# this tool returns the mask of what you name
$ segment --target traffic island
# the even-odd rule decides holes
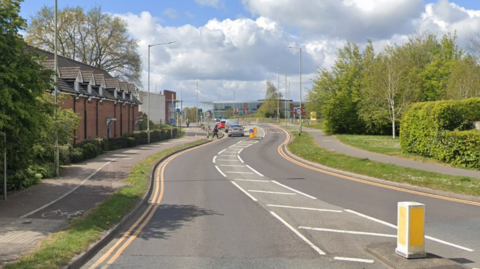
[[[427,252],[425,258],[417,259],[407,259],[395,253],[397,247],[396,242],[383,242],[381,243],[373,243],[366,246],[366,252],[390,268],[399,269],[413,269],[434,268],[465,269],[470,268],[451,260]]]

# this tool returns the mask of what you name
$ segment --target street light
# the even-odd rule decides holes
[[[289,48],[295,49],[299,49],[299,78],[300,102],[300,113],[299,132],[299,136],[301,135],[302,127],[302,99],[301,82],[302,82],[301,77],[301,65],[302,67],[301,60],[301,47],[297,47],[289,46]]]
[[[168,41],[170,42],[148,45],[148,93],[147,100],[148,98],[147,105],[147,127],[148,143],[150,143],[150,126],[149,122],[150,122],[149,118],[150,112],[150,48],[154,46],[156,46],[170,44],[174,43],[176,41]]]
[[[285,90],[284,107],[285,107],[284,111],[285,123],[285,127],[287,127],[287,104],[286,100],[287,96],[287,68],[277,67],[277,69],[285,69]]]

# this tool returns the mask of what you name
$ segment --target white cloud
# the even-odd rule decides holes
[[[170,18],[177,18],[178,16],[178,14],[176,10],[171,8],[168,8],[163,11],[163,15],[168,16]]]
[[[190,18],[194,18],[195,16],[196,15],[188,11],[187,12],[186,10],[185,15]]]
[[[222,7],[224,4],[225,3],[221,0],[195,0],[195,4],[196,2],[198,5],[214,7],[215,8]]]

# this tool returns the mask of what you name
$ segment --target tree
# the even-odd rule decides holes
[[[480,97],[480,67],[476,59],[469,55],[460,60],[456,61],[453,67],[447,83],[446,90],[446,99],[452,99],[458,100],[465,99],[475,97]]]
[[[267,87],[265,97],[265,99],[261,106],[260,105],[259,111],[263,111],[261,113],[263,117],[276,117],[277,113],[278,113],[277,108],[277,100],[283,97],[279,90],[277,89],[271,81],[266,81]]]
[[[8,158],[7,170],[9,171],[9,189],[19,189],[23,187],[25,178],[35,178],[28,166],[33,164],[34,156],[33,147],[40,142],[52,118],[54,105],[49,101],[50,97],[46,90],[51,89],[53,72],[44,68],[40,63],[40,57],[33,52],[26,49],[26,44],[19,32],[25,29],[26,23],[24,19],[19,16],[21,0],[2,0],[0,4],[0,137],[7,136],[7,143],[6,147]]]
[[[100,6],[93,8],[86,13],[82,7],[66,7],[58,12],[58,51],[60,55],[77,60],[92,66],[105,70],[114,76],[118,76],[122,79],[134,82],[140,85],[141,67],[141,61],[140,56],[137,51],[138,47],[137,40],[130,38],[127,29],[128,25],[126,21],[106,13],[102,13]],[[33,46],[50,51],[54,51],[54,7],[43,6],[35,15],[31,17],[31,23],[28,27],[26,37],[27,43]]]

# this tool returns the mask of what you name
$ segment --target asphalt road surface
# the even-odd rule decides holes
[[[252,140],[245,137],[227,137],[206,145],[173,156],[158,167],[155,177],[155,189],[150,202],[117,237],[82,268],[386,268],[386,266],[367,252],[367,247],[388,242],[395,244],[396,238],[397,202],[412,201],[423,203],[426,207],[425,242],[427,252],[453,260],[471,268],[480,267],[480,235],[480,205],[464,203],[366,182],[313,169],[285,155],[284,145],[289,138],[287,133],[268,125],[260,125],[258,130],[263,139]]]

